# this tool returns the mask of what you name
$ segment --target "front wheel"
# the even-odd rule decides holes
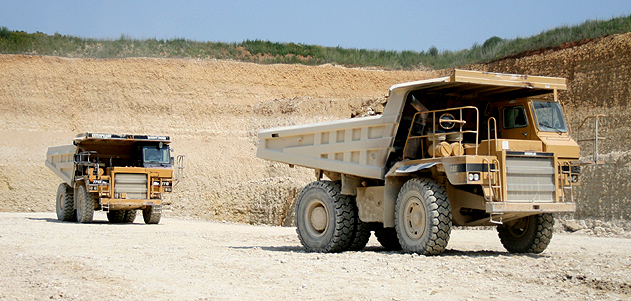
[[[94,212],[95,208],[95,203],[94,194],[87,192],[85,185],[79,185],[76,196],[76,215],[78,223],[89,223],[93,221]]]
[[[297,199],[295,216],[298,236],[305,249],[310,252],[340,252],[348,249],[351,245],[355,237],[354,232],[355,228],[354,219],[354,213],[350,198],[340,195],[340,183],[327,181],[317,181],[309,184],[303,189]]]
[[[526,217],[506,223],[497,227],[498,235],[504,247],[511,253],[541,253],[546,249],[552,238],[554,222],[553,213],[545,213]]]
[[[403,251],[425,255],[438,255],[444,251],[448,243],[450,236],[452,222],[451,221],[452,215],[449,200],[443,187],[441,184],[431,179],[421,178],[412,178],[403,185],[398,195],[395,205],[395,227],[399,241]]]
[[[386,250],[391,251],[398,251],[402,249],[401,245],[399,242],[395,228],[385,228],[380,224],[379,226],[375,227],[374,232],[375,230],[375,235],[378,241]]]
[[[145,223],[148,224],[157,224],[160,222],[161,218],[161,205],[155,205],[153,206],[148,206],[147,208],[143,209],[143,218]],[[135,217],[135,210],[134,212],[134,219]]]
[[[58,188],[56,199],[56,212],[58,220],[63,221],[74,221],[76,213],[74,209],[74,193],[73,188],[65,183],[61,183]]]

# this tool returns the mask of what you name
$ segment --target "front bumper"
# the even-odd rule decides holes
[[[101,208],[106,208],[109,210],[124,210],[143,209],[154,206],[161,205],[161,199],[121,199],[101,198],[100,200]]]
[[[515,213],[551,213],[576,212],[576,203],[572,202],[546,203],[527,203],[505,202],[486,202],[486,212],[492,214]]]

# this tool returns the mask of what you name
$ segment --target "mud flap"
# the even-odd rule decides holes
[[[396,170],[396,173],[413,173],[418,171],[427,169],[432,167],[439,163],[440,162],[432,162],[430,163],[416,164],[412,165],[408,165],[400,167]]]

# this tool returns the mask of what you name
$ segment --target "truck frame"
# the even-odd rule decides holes
[[[332,252],[363,249],[373,231],[384,248],[428,255],[440,254],[446,249],[453,226],[496,226],[501,243],[511,253],[539,253],[545,250],[552,236],[555,213],[568,213],[576,211],[572,188],[580,183],[579,145],[571,138],[557,91],[566,89],[565,79],[561,78],[456,70],[450,76],[393,85],[381,115],[312,124],[267,129],[259,131],[260,144],[256,155],[261,158],[314,169],[317,181],[306,185],[296,200],[295,215],[298,237],[307,251]]]
[[[174,159],[170,155],[170,137],[164,136],[88,133],[82,133],[75,137],[72,145],[50,147],[47,152],[45,164],[65,182],[58,186],[56,198],[56,211],[58,219],[62,221],[77,221],[81,223],[92,223],[95,209],[106,211],[108,220],[112,223],[132,223],[136,217],[136,210],[142,210],[144,222],[148,224],[158,224],[161,218],[162,208],[162,198],[165,193],[170,193],[179,180],[183,170],[183,155],[177,157],[176,179],[173,178]]]

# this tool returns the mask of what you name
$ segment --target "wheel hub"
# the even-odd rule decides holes
[[[523,218],[518,220],[512,224],[507,226],[508,233],[514,238],[520,238],[524,237],[528,229],[528,222],[531,217],[529,216],[530,217]]]
[[[311,223],[314,229],[320,232],[322,232],[326,227],[326,212],[324,208],[322,207],[317,207],[315,208],[314,208],[311,214]]]
[[[317,237],[324,235],[327,229],[329,217],[327,209],[322,201],[317,199],[313,199],[308,205],[304,217],[306,222],[307,230],[312,236]]]
[[[412,239],[419,239],[424,233],[426,226],[426,211],[423,205],[421,200],[417,198],[411,198],[405,208],[405,229],[408,236]]]

